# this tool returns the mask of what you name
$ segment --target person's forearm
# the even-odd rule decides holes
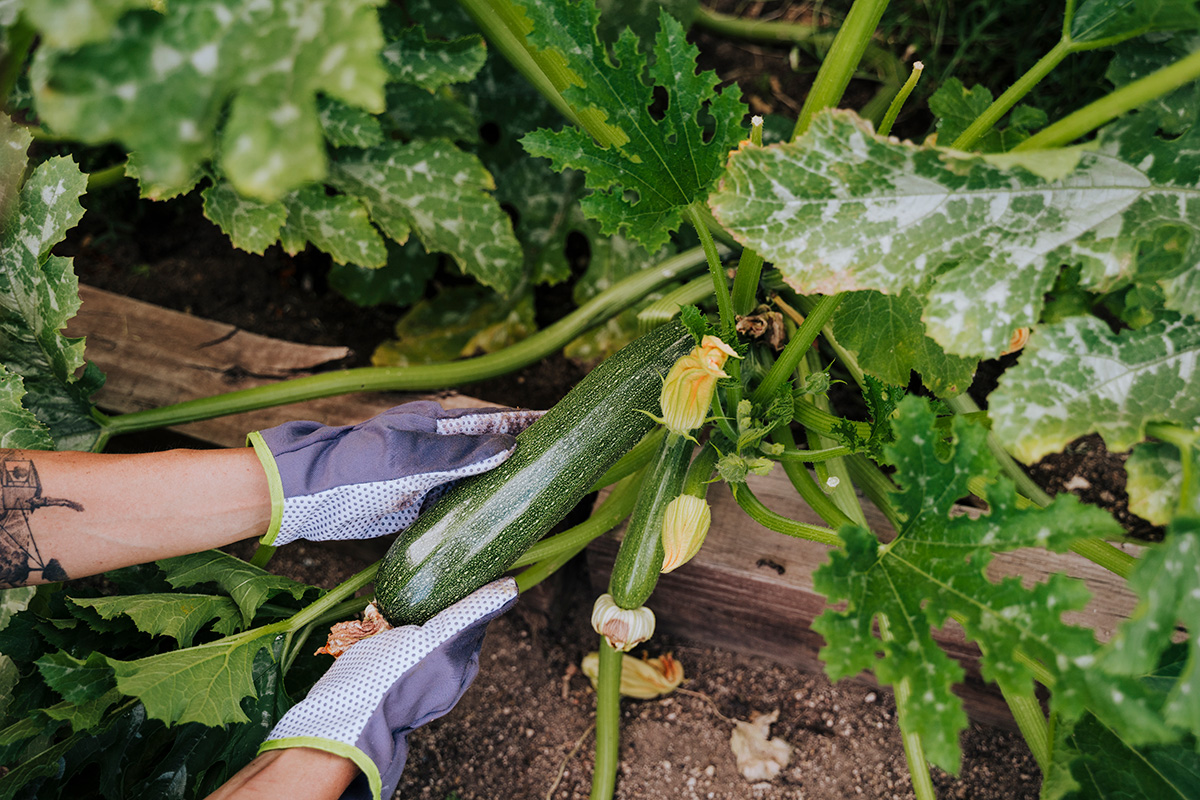
[[[81,577],[121,567],[217,547],[263,533],[270,523],[271,505],[266,476],[252,449],[180,450],[138,455],[115,455],[68,452],[0,450],[0,588]]]
[[[351,760],[321,750],[303,747],[268,751],[261,754],[232,777],[205,800],[278,800],[282,798],[302,798],[306,800],[337,800],[360,772]]]

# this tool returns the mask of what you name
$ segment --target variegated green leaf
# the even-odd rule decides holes
[[[523,254],[509,218],[489,192],[495,187],[491,176],[477,158],[462,151],[446,140],[393,142],[368,150],[338,153],[330,179],[344,193],[362,198],[374,222],[400,244],[414,231],[428,252],[448,253],[465,272],[504,294],[513,290],[521,277]]]
[[[281,234],[284,250],[294,254],[302,250],[307,242],[330,255],[335,262],[341,264],[351,263],[370,268],[382,266],[388,258],[383,239],[369,221],[366,208],[357,198],[341,195],[328,195],[321,185],[304,188],[288,196],[283,202],[287,210],[287,219]]]
[[[429,40],[422,26],[418,25],[398,31],[382,50],[381,57],[391,80],[412,84],[427,90],[434,90],[447,85],[471,80],[484,64],[487,54],[482,37],[477,34],[449,41]]]
[[[916,370],[926,387],[939,396],[948,397],[959,394],[969,388],[978,361],[946,354],[938,344],[927,336],[922,322],[920,301],[910,292],[897,295],[884,295],[877,292],[865,291],[849,294],[839,306],[833,321],[834,334],[840,344],[856,354],[859,365],[866,372],[889,384],[900,386],[908,386],[911,372]]]
[[[322,96],[318,102],[319,119],[326,142],[333,147],[371,147],[383,143],[384,134],[378,118],[361,109]]]
[[[1108,129],[1097,152],[1078,150],[977,156],[881,139],[853,112],[835,111],[818,116],[801,141],[735,152],[721,187],[709,201],[718,218],[738,238],[776,264],[792,287],[805,294],[871,289],[891,295],[914,290],[922,297],[926,330],[949,354],[995,355],[1005,350],[1015,329],[1036,324],[1047,292],[1063,263],[1081,263],[1084,288],[1103,292],[1130,281],[1156,281],[1172,293],[1167,305],[1194,314],[1200,301],[1200,287],[1193,287],[1200,257],[1200,150],[1185,136],[1169,142],[1150,135],[1134,120]]]
[[[50,255],[51,249],[84,214],[78,199],[86,190],[86,177],[69,158],[55,157],[38,166],[23,185],[0,235],[0,363],[23,378],[26,395],[22,402],[47,426],[59,449],[89,449],[99,429],[91,415],[90,395],[102,384],[102,377],[94,366],[84,364],[84,340],[64,337],[61,332],[79,308],[77,282],[70,259]]]
[[[1071,42],[1081,44],[1096,44],[1115,39],[1122,40],[1145,34],[1152,31],[1200,28],[1200,12],[1192,0],[1084,0],[1074,7],[1068,30]]]
[[[1178,513],[1188,513],[1200,518],[1200,497],[1195,498],[1192,509],[1180,509],[1180,502],[1183,473],[1179,450],[1172,445],[1158,442],[1144,442],[1135,446],[1125,465],[1127,476],[1126,488],[1129,498],[1129,508],[1131,512],[1156,525],[1167,525]],[[1193,469],[1200,473],[1200,454],[1192,453]]]
[[[120,16],[129,10],[153,8],[156,4],[155,0],[38,0],[25,3],[24,12],[30,24],[41,31],[42,40],[45,45],[56,48],[73,49],[89,42],[99,41],[108,37]]]
[[[536,329],[532,294],[522,295],[514,307],[498,302],[493,293],[477,286],[449,287],[433,299],[420,301],[398,321],[395,328],[396,339],[382,343],[373,354],[372,362],[378,366],[405,366],[444,362],[497,350],[519,341]]]
[[[556,132],[544,129],[529,134],[522,142],[531,154],[549,158],[557,169],[581,168],[592,193],[582,201],[586,215],[601,222],[604,234],[623,232],[651,251],[659,250],[681,223],[684,210],[690,203],[704,200],[723,165],[726,152],[742,137],[741,121],[746,111],[736,85],[717,93],[715,72],[696,73],[696,48],[687,42],[685,29],[665,11],[660,12],[660,26],[649,76],[669,97],[663,118],[655,119],[649,111],[654,102],[653,87],[642,80],[647,57],[639,51],[639,37],[627,29],[619,38],[611,56],[596,34],[598,14],[593,0],[566,0],[557,3],[525,2],[525,13],[534,25],[528,41],[535,47],[560,54],[578,79],[562,93],[565,99],[580,111],[607,117],[596,124],[609,132],[618,143],[601,147],[589,134],[572,126]],[[705,135],[708,118],[712,120],[711,135]]]
[[[1139,38],[1123,44],[1117,50],[1104,76],[1116,86],[1120,87],[1142,78],[1200,49],[1200,34],[1190,33]],[[1200,114],[1200,81],[1193,81],[1165,95],[1153,99],[1138,107],[1138,115],[1153,114],[1160,129],[1171,135],[1178,135],[1194,124]]]
[[[1125,451],[1145,438],[1146,424],[1155,421],[1173,422],[1188,428],[1200,427],[1200,326],[1177,320],[1163,320],[1140,329],[1115,333],[1101,320],[1090,316],[1072,317],[1052,325],[1044,325],[1034,331],[1017,365],[1005,372],[988,401],[995,434],[1017,458],[1030,463],[1088,433],[1100,433],[1110,450]]]
[[[377,57],[384,43],[373,0],[327,3],[320,0],[199,0],[121,15],[108,38],[75,49],[41,46],[36,53],[32,77],[37,114],[57,132],[91,144],[115,140],[137,153],[144,194],[165,198],[190,189],[199,166],[219,152],[221,171],[243,195],[273,201],[298,185],[324,177],[326,163],[315,97],[320,93],[371,111],[382,111],[385,72]]]
[[[1011,655],[1018,650],[1044,665],[1055,678],[1054,705],[1070,714],[1080,714],[1083,704],[1101,706],[1105,718],[1122,725],[1128,717],[1139,723],[1145,718],[1143,699],[1126,683],[1128,713],[1095,694],[1085,671],[1097,648],[1092,631],[1062,623],[1061,613],[1082,607],[1089,595],[1081,583],[1061,575],[1026,589],[1017,577],[991,582],[985,571],[993,553],[1033,546],[1062,551],[1077,537],[1118,532],[1116,522],[1099,510],[1081,505],[1072,495],[1062,495],[1046,509],[1018,509],[1013,484],[1002,477],[988,490],[989,513],[977,519],[949,514],[973,476],[994,477],[1000,470],[986,445],[987,430],[956,417],[950,421],[951,439],[943,443],[928,402],[910,395],[900,404],[894,424],[896,440],[884,448],[889,462],[895,465],[899,491],[892,502],[903,520],[895,539],[884,545],[867,529],[849,524],[838,530],[846,549],[830,551],[830,560],[813,574],[814,587],[833,603],[846,602],[845,611],[828,609],[812,625],[828,641],[820,655],[834,680],[870,669],[885,684],[907,683],[909,693],[901,712],[906,730],[921,734],[929,760],[947,769],[956,770],[960,755],[956,737],[967,723],[960,701],[950,690],[963,671],[934,641],[929,631],[952,617],[983,650],[982,673],[1008,691],[1032,691],[1032,673]],[[873,629],[884,620],[889,633],[879,639]]]
[[[218,181],[203,190],[204,212],[206,217],[215,223],[227,235],[234,246],[252,253],[260,254],[279,239],[280,231],[287,217],[287,211],[283,203],[276,201],[268,203],[244,197],[227,181]]]
[[[0,364],[0,448],[49,450],[54,448],[54,442],[48,429],[38,420],[36,416],[22,405],[22,398],[26,395],[21,376],[11,373]],[[5,620],[0,613],[0,621]]]

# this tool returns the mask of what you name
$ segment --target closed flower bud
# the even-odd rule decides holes
[[[702,546],[711,525],[711,514],[709,506],[705,500],[691,495],[684,494],[677,497],[668,504],[664,512],[662,539],[664,554],[662,573],[668,573],[681,566],[693,558]]]
[[[612,648],[626,652],[652,636],[655,628],[655,618],[653,612],[645,606],[634,609],[625,609],[618,607],[610,593],[605,593],[598,598],[594,605],[591,621],[595,631],[604,636]]]
[[[669,654],[654,658],[637,658],[627,655],[622,655],[622,666],[619,693],[624,696],[640,699],[649,699],[670,693],[682,683],[684,676],[682,665]],[[582,670],[595,688],[598,680],[599,656],[598,652],[591,652],[582,660]]]
[[[729,356],[736,356],[736,352],[718,337],[709,335],[702,338],[702,343],[675,363],[666,377],[660,397],[664,425],[672,432],[686,434],[702,425],[707,416],[718,379],[729,376],[721,369]]]

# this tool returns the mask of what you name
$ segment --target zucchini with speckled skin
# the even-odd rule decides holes
[[[655,424],[646,412],[657,414],[663,377],[678,358],[688,352],[695,342],[681,324],[677,322],[661,327],[631,343],[597,367],[543,417],[517,437],[517,450],[503,465],[489,472],[463,480],[398,537],[384,558],[376,580],[376,603],[392,625],[419,623],[500,575],[577,504],[599,477]]]

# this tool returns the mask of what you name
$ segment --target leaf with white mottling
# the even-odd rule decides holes
[[[322,96],[318,101],[319,120],[326,142],[333,147],[371,147],[382,143],[385,137],[378,118],[359,108]]]
[[[221,171],[242,194],[271,202],[305,182],[322,178],[327,168],[315,97],[321,93],[369,111],[382,111],[386,74],[377,56],[384,43],[373,0],[328,3],[321,0],[196,0],[185,3],[168,3],[162,11],[135,11],[120,16],[108,38],[75,49],[40,46],[31,73],[37,113],[55,132],[86,143],[118,141],[137,154],[144,194],[168,197],[189,189],[200,165],[220,154]]]
[[[1200,11],[1193,0],[1084,0],[1074,8],[1069,27],[1069,35],[1072,43],[1098,43],[1114,39],[1123,40],[1155,31],[1183,29],[1192,29],[1200,27]]]
[[[1144,442],[1135,446],[1125,465],[1127,476],[1126,488],[1129,498],[1129,508],[1131,512],[1156,525],[1167,525],[1180,511],[1179,505],[1183,474],[1179,450],[1172,445],[1159,442]],[[1200,473],[1200,454],[1193,453],[1193,469]],[[1189,514],[1200,517],[1200,496]]]
[[[47,428],[38,420],[36,416],[22,405],[22,399],[25,395],[24,385],[20,376],[12,373],[0,365],[0,448],[13,449],[30,449],[49,450],[54,448],[54,442]],[[0,622],[5,618],[0,612]]]
[[[487,54],[482,37],[474,35],[448,41],[428,39],[422,26],[417,25],[402,30],[382,49],[381,58],[391,80],[413,84],[427,90],[434,90],[447,85],[471,80],[484,64]]]
[[[252,253],[261,254],[279,239],[280,230],[287,217],[287,212],[283,204],[277,201],[268,203],[244,197],[227,181],[218,181],[202,191],[205,216],[221,228],[234,246]]]
[[[357,198],[341,195],[332,196],[327,194],[322,186],[310,186],[288,196],[284,201],[288,216],[281,235],[284,250],[294,254],[302,250],[305,242],[310,242],[340,264],[350,263],[369,268],[382,266],[388,258],[383,239],[368,219],[367,210]]]
[[[1035,329],[1016,366],[1006,371],[988,401],[994,432],[1014,456],[1029,464],[1085,434],[1100,433],[1110,450],[1123,452],[1144,439],[1147,423],[1157,421],[1174,422],[1186,428],[1200,427],[1200,370],[1196,369],[1200,350],[1200,326],[1177,320],[1164,320],[1136,330],[1113,333],[1102,320],[1089,316],[1071,318]]]
[[[977,364],[976,360],[946,354],[936,342],[927,336],[922,322],[920,301],[910,292],[894,296],[866,291],[850,293],[839,306],[833,321],[833,332],[840,344],[856,354],[860,368],[886,383],[899,386],[908,386],[911,371],[917,371],[925,386],[936,395],[946,397],[961,393],[969,387]]]
[[[1115,50],[1115,54],[1104,76],[1118,88],[1146,76],[1200,49],[1200,35],[1189,33],[1140,38],[1123,44]],[[1138,107],[1138,115],[1153,114],[1160,129],[1171,135],[1178,135],[1195,123],[1200,112],[1200,81],[1193,81],[1171,92],[1148,101]]]
[[[466,273],[502,293],[512,292],[521,278],[523,253],[515,237],[510,219],[489,192],[495,187],[491,176],[475,156],[465,153],[446,140],[393,142],[368,150],[338,153],[330,179],[343,192],[363,199],[373,221],[398,243],[403,243],[414,230],[427,251],[448,253]]]
[[[90,395],[100,387],[103,378],[93,365],[85,365],[83,338],[67,338],[60,333],[79,308],[78,285],[70,259],[49,255],[50,251],[82,217],[83,209],[78,199],[85,191],[87,178],[69,158],[55,157],[39,165],[25,182],[0,234],[0,362],[23,378],[26,395],[22,401],[49,429],[59,449],[89,449],[99,430],[91,415]]]
[[[49,47],[72,49],[87,43],[107,38],[120,15],[131,10],[153,8],[156,4],[155,0],[38,0],[25,3],[24,12],[30,24],[41,31],[42,42]]]
[[[525,3],[525,13],[534,26],[527,39],[535,47],[561,55],[578,80],[564,90],[563,97],[578,111],[606,116],[602,123],[620,143],[601,148],[586,132],[571,126],[555,132],[544,128],[527,135],[522,143],[531,154],[551,159],[556,169],[581,168],[592,193],[583,200],[584,213],[600,222],[605,234],[623,232],[651,251],[659,250],[681,223],[684,210],[691,202],[703,201],[721,170],[726,153],[742,136],[741,122],[745,112],[736,84],[716,93],[717,78],[714,72],[696,73],[697,48],[687,42],[685,29],[664,10],[660,12],[653,64],[649,68],[650,86],[642,80],[647,57],[641,52],[638,37],[626,28],[616,43],[612,55],[596,36],[598,13],[592,0],[566,0],[554,3]],[[649,113],[654,101],[653,84],[664,89],[669,100],[661,120]],[[705,136],[706,116],[713,120],[712,136]]]
[[[1129,580],[1129,587],[1139,595],[1139,604],[1109,643],[1101,664],[1108,670],[1118,674],[1144,674],[1152,671],[1161,654],[1171,645],[1171,635],[1177,624],[1191,628],[1200,617],[1200,516],[1179,516],[1170,524],[1164,543],[1150,549],[1142,556]],[[1178,681],[1168,694],[1162,712],[1165,722],[1200,737],[1200,642],[1193,630],[1188,637],[1186,661]],[[1192,493],[1200,492],[1200,487],[1192,486]]]
[[[329,286],[357,305],[367,307],[383,304],[408,306],[422,299],[427,284],[437,271],[439,258],[426,252],[415,239],[410,239],[404,246],[386,241],[387,263],[379,268],[362,267],[354,264],[332,265],[328,274]]]
[[[1064,263],[1081,263],[1084,288],[1104,292],[1130,280],[1187,283],[1200,259],[1200,152],[1187,136],[1168,142],[1149,135],[1132,120],[1106,129],[1098,150],[1053,151],[1049,165],[1035,158],[1013,164],[1007,156],[983,157],[881,139],[851,111],[820,114],[802,140],[732,153],[728,171],[709,203],[727,229],[778,266],[789,284],[804,294],[871,289],[891,295],[914,289],[923,299],[928,334],[950,354],[995,355],[1005,350],[1015,329],[1036,324],[1047,292]],[[1178,287],[1173,306],[1185,311],[1200,305],[1200,285],[1192,295]],[[1060,179],[1048,180],[1036,174],[1050,168],[1061,174],[1064,157],[1078,158],[1078,167]],[[1161,245],[1148,257],[1155,273],[1138,260],[1141,245]]]

